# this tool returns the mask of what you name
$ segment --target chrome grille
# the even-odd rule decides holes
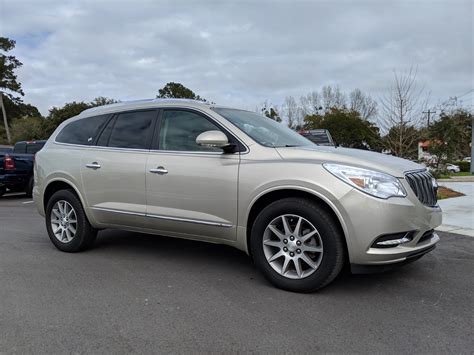
[[[405,177],[410,186],[417,197],[424,205],[429,206],[435,206],[437,203],[437,187],[434,183],[433,176],[427,171],[417,171],[413,172],[409,172],[405,174]]]

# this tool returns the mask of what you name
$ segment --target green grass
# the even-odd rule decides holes
[[[439,175],[438,179],[450,179],[451,177],[464,176],[471,176],[471,173],[469,172],[460,172],[458,173],[453,173],[443,174]]]

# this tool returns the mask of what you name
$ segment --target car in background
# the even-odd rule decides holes
[[[16,143],[13,148],[5,149],[5,151],[0,150],[0,197],[7,192],[26,192],[27,196],[31,198],[34,182],[33,171],[35,156],[35,154],[45,146],[46,141],[42,140],[38,141],[21,141]]]
[[[465,159],[464,157],[462,161],[469,162],[470,164],[471,160],[471,157],[465,157]]]
[[[446,164],[446,170],[451,173],[456,173],[460,172],[460,167],[458,165],[452,164]]]
[[[312,142],[318,145],[329,146],[335,146],[335,144],[330,133],[327,129],[316,129],[312,130],[300,130],[299,133],[300,134],[308,139]]]

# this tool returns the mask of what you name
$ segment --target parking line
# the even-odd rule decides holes
[[[22,202],[22,204],[30,204],[35,202],[32,200],[30,201]]]

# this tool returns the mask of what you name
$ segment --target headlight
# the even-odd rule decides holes
[[[398,179],[390,175],[357,167],[335,164],[323,164],[325,169],[338,178],[359,190],[375,197],[386,199],[390,197],[406,197],[406,192]]]

